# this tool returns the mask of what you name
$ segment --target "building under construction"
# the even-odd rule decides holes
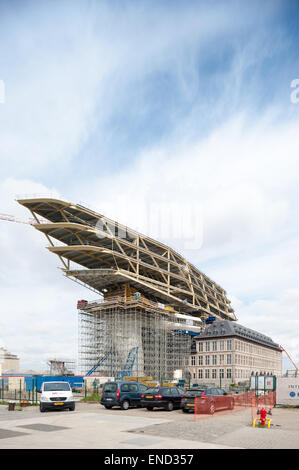
[[[45,235],[50,243],[48,249],[60,258],[64,275],[98,293],[101,298],[97,302],[78,301],[79,323],[79,368],[82,375],[95,373],[118,378],[132,374],[140,376],[151,376],[156,380],[173,380],[174,376],[186,377],[192,337],[198,335],[206,322],[215,319],[237,320],[223,289],[180,255],[169,247],[107,218],[81,205],[51,198],[18,199],[18,202],[30,210],[35,220],[34,227]]]

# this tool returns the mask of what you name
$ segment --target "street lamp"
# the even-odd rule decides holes
[[[221,387],[222,383],[221,381],[222,377],[222,372],[221,368],[222,362],[222,356],[220,353],[220,367],[219,372],[220,384],[220,388],[223,388]]]

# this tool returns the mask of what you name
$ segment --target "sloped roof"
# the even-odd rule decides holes
[[[263,334],[239,324],[240,323],[233,322],[226,320],[220,320],[214,322],[206,328],[200,336],[196,338],[197,340],[236,336],[240,337],[243,339],[276,349],[280,350],[280,346],[276,343],[269,337]]]

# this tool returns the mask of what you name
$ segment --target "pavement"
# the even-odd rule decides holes
[[[107,410],[98,404],[76,403],[76,411],[58,410],[52,411],[41,414],[38,407],[30,407],[24,408],[20,411],[8,411],[8,406],[0,405],[0,449],[235,449],[239,448],[248,449],[299,449],[299,409],[275,408],[272,412],[273,426],[269,429],[253,428],[251,424],[251,410],[236,411],[232,413],[218,412],[213,416],[209,416],[196,420],[193,414],[185,414],[178,410],[171,412],[160,410],[148,411],[144,409],[132,409],[125,411],[118,409]]]

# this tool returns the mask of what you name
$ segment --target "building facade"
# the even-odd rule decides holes
[[[250,375],[274,375],[278,377],[282,376],[282,351],[279,346],[270,338],[260,333],[243,326],[237,323],[226,320],[215,321],[215,322],[206,328],[204,332],[193,341],[189,366],[192,384],[214,384],[218,386],[222,386],[234,383],[244,382],[250,379]]]
[[[0,347],[0,365],[1,373],[8,371],[16,372],[19,371],[19,357],[16,355],[9,352],[6,348],[2,347]]]

